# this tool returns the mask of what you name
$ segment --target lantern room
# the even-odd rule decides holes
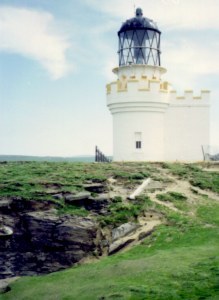
[[[158,28],[156,24],[153,20],[143,17],[143,12],[141,8],[137,8],[135,17],[130,19],[123,23],[121,28],[118,33],[119,41],[119,48],[118,52],[119,56],[119,66],[122,66],[134,64],[142,64],[146,65],[159,66],[161,65],[160,56],[161,53],[160,48],[160,37],[161,33]]]

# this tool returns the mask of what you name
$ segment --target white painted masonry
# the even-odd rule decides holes
[[[176,91],[171,91],[169,82],[163,82],[161,78],[162,74],[166,72],[164,68],[156,66],[133,64],[129,66],[121,66],[112,70],[118,76],[118,80],[107,85],[107,105],[113,116],[113,161],[198,161],[203,160],[202,145],[209,145],[209,91],[202,91],[200,97],[194,97],[193,91],[185,91],[184,97],[178,97]],[[135,147],[137,142],[141,142],[141,149]],[[138,141],[135,139],[142,139]]]
[[[165,160],[176,161],[174,160],[185,161],[199,161],[203,160],[202,146],[209,145],[210,141],[209,140],[209,91],[202,91],[200,97],[194,97],[192,91],[186,91],[183,97],[177,97],[176,93],[170,93],[170,105],[166,113],[165,122]]]

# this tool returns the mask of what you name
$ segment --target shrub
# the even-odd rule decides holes
[[[113,203],[117,203],[122,202],[122,197],[120,196],[115,196],[112,200]]]

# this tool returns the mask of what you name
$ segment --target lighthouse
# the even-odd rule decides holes
[[[143,16],[143,10],[137,7],[135,17],[124,22],[118,32],[119,49],[118,50],[118,67],[114,68],[113,73],[118,77],[116,81],[107,84],[107,105],[113,117],[113,161],[198,161],[203,160],[202,146],[209,145],[209,90],[203,90],[199,96],[194,96],[192,90],[186,90],[182,96],[179,96],[176,91],[171,89],[171,84],[167,81],[162,81],[162,75],[168,71],[161,64],[161,32],[156,23],[152,20]]]

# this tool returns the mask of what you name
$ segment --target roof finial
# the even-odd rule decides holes
[[[141,8],[137,8],[136,11],[136,17],[142,17],[143,15],[143,10]]]

